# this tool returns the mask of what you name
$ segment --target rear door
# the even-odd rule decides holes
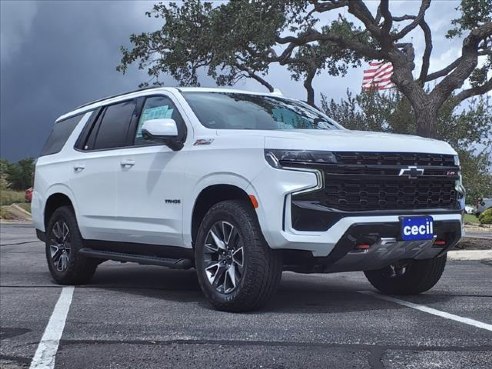
[[[136,112],[136,99],[105,106],[99,113],[97,117],[84,131],[77,145],[78,152],[72,162],[72,168],[70,184],[77,203],[79,221],[82,234],[85,239],[110,240],[115,240],[119,238],[117,234],[118,222],[116,208],[117,184],[117,175],[121,169],[120,160],[121,152],[128,143],[128,131]]]
[[[183,142],[186,137],[186,126],[181,115],[171,97],[166,95],[142,97],[139,119],[131,126],[132,146],[120,151],[120,161],[121,165],[117,177],[118,186],[117,201],[117,212],[120,226],[119,230],[125,240],[129,242],[175,246],[182,246],[182,207],[183,191],[185,150],[174,151],[162,143],[144,140],[141,129],[144,122],[149,119],[170,118],[176,121],[180,138]]]

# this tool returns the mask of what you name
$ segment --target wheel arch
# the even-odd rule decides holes
[[[191,219],[191,233],[190,233],[192,244],[195,242],[199,227],[206,213],[213,205],[222,201],[233,200],[243,200],[249,203],[253,207],[251,200],[246,190],[236,185],[230,184],[213,184],[215,185],[210,185],[201,190],[196,199],[193,207]]]
[[[55,192],[48,196],[44,209],[43,219],[45,227],[45,230],[51,217],[55,210],[62,206],[70,206],[75,212],[75,208],[72,200],[70,196],[65,193],[61,192]]]

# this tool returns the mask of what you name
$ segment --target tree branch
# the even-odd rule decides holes
[[[364,24],[366,28],[374,37],[380,41],[382,41],[382,33],[375,19],[363,1],[359,0],[350,0],[348,4],[348,11],[357,18]]]
[[[429,7],[431,2],[431,0],[422,0],[422,1],[418,14],[412,22],[401,30],[401,31],[392,36],[393,40],[397,40],[401,39],[418,26],[421,21],[424,17],[426,11]]]
[[[425,82],[428,82],[436,79],[445,76],[459,65],[461,61],[461,58],[458,58],[446,67],[440,70],[430,74],[425,78]]]
[[[234,66],[238,69],[244,72],[249,76],[247,77],[254,79],[265,87],[271,92],[275,91],[274,90],[274,87],[264,79],[245,66],[235,62]]]
[[[379,5],[377,9],[375,20],[375,23],[379,25],[380,22],[382,17],[381,10],[381,5]]]
[[[422,30],[424,34],[425,44],[425,49],[422,58],[422,65],[419,77],[418,79],[421,84],[425,83],[427,81],[427,77],[430,65],[430,57],[433,49],[432,34],[431,30],[428,24],[423,17],[419,23],[419,25]],[[393,17],[394,22],[399,22],[407,20],[415,20],[418,16],[410,15],[405,15],[401,16],[397,16]]]
[[[349,0],[332,0],[329,2],[325,2],[321,3],[317,0],[310,0],[310,3],[314,5],[314,8],[316,12],[321,13],[339,8],[344,7],[349,4]]]
[[[423,17],[419,24],[424,34],[425,44],[425,49],[422,58],[422,65],[419,77],[418,79],[422,85],[424,84],[430,67],[430,59],[433,47],[432,36],[431,30],[427,22],[426,22]]]
[[[464,90],[460,92],[454,97],[458,103],[459,103],[468,98],[474,96],[484,94],[487,92],[492,90],[492,78],[489,79],[489,80],[482,85],[474,87]]]
[[[349,48],[360,54],[373,59],[383,59],[384,55],[382,52],[362,43],[350,38],[343,37],[339,35],[327,33],[321,33],[312,29],[311,31],[299,37],[290,36],[284,37],[276,36],[276,42],[280,44],[289,44],[282,54],[278,57],[281,61],[290,56],[295,47],[303,45],[311,42],[320,41],[327,41],[335,43],[338,46],[344,48]],[[272,60],[276,62],[280,60]]]
[[[457,65],[452,72],[447,75],[434,89],[430,95],[431,99],[434,99],[438,105],[442,104],[451,94],[455,90],[461,87],[466,79],[467,79],[478,64],[479,51],[478,49],[480,42],[492,35],[492,22],[487,22],[471,31],[469,35],[463,40],[462,54]],[[464,100],[467,96],[471,92],[466,92],[462,91]],[[488,82],[484,85],[488,87]]]
[[[492,36],[492,22],[488,22],[472,30],[467,38],[470,37],[477,41],[477,45],[478,44],[482,41]]]
[[[479,51],[478,55],[483,56],[492,55],[492,49],[488,49],[480,51]]]
[[[378,11],[380,11],[382,16],[384,19],[381,30],[382,30],[383,35],[389,35],[393,23],[393,19],[391,14],[389,10],[389,0],[381,0],[380,4],[378,8]]]
[[[281,65],[283,65],[287,64],[290,57],[291,57],[292,53],[296,47],[297,47],[303,44],[292,41],[286,48],[279,56],[274,56],[268,61],[273,62],[277,62]]]

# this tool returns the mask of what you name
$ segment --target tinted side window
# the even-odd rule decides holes
[[[131,120],[135,110],[136,104],[136,100],[132,100],[121,103],[108,106],[103,113],[95,138],[93,149],[106,149],[126,146],[126,142],[128,130]]]
[[[153,96],[146,99],[138,123],[134,141],[135,145],[150,144],[154,144],[156,143],[144,139],[142,133],[142,127],[145,121],[153,119],[174,119],[178,127],[184,127],[184,122],[179,112],[174,104],[169,97],[163,96]]]
[[[51,133],[46,142],[41,152],[40,156],[51,155],[60,152],[69,137],[75,128],[82,118],[86,113],[83,113],[55,123]]]

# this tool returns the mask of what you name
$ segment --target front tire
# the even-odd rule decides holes
[[[447,255],[445,255],[437,258],[422,260],[415,260],[406,264],[396,265],[391,265],[380,270],[366,271],[364,273],[366,277],[372,285],[380,291],[386,294],[412,295],[424,292],[432,288],[440,280],[446,264]]]
[[[94,274],[98,264],[97,260],[88,258],[79,254],[79,250],[83,247],[82,239],[73,209],[68,206],[62,206],[54,211],[48,223],[46,236],[46,256],[50,272],[53,278],[57,283],[65,285],[75,285],[88,283]]]
[[[218,310],[237,312],[243,312],[258,309],[267,303],[277,289],[281,277],[282,265],[279,255],[267,245],[262,234],[254,211],[250,204],[244,201],[233,200],[216,203],[206,214],[199,228],[195,248],[195,262],[201,289],[211,304]]]

